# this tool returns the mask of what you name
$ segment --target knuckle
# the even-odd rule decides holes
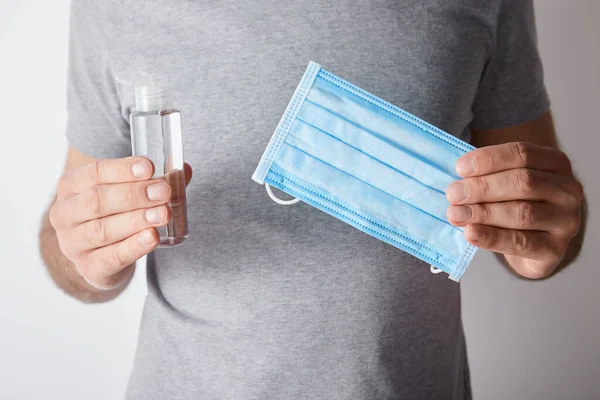
[[[537,218],[536,209],[532,203],[526,202],[520,202],[518,206],[518,220],[520,228],[527,228],[532,226],[535,222]]]
[[[570,158],[563,151],[557,150],[557,160],[563,164],[564,164],[567,169],[570,170],[571,170],[572,167]]]
[[[497,159],[497,155],[496,153],[492,151],[489,151],[485,153],[485,158],[484,162],[490,163],[489,164],[490,166],[494,165],[498,160]]]
[[[488,204],[480,204],[475,213],[478,217],[477,219],[482,222],[486,222],[491,220],[492,218],[492,212]]]
[[[78,272],[80,276],[84,278],[84,280],[88,281],[90,277],[93,267],[88,260],[81,260],[77,259],[79,260],[72,261],[75,266],[76,271]]]
[[[68,259],[74,264],[75,268],[80,275],[84,276],[89,275],[89,265],[92,258],[91,253],[87,252],[73,252],[72,254],[68,254],[63,251],[63,252]]]
[[[60,226],[63,221],[63,218],[60,212],[60,208],[57,202],[50,208],[48,216],[49,220],[49,221],[52,227],[56,230]]]
[[[579,205],[583,200],[584,196],[584,192],[583,185],[578,181],[574,180],[571,188],[570,193],[572,196],[573,203]]]
[[[101,210],[101,196],[99,190],[96,188],[92,188],[85,193],[84,198],[84,205],[85,209],[93,215],[99,214]]]
[[[141,197],[139,193],[138,188],[136,185],[128,185],[125,192],[125,197],[127,204],[132,205],[137,205],[140,201]]]
[[[489,247],[493,248],[497,248],[500,243],[500,237],[497,231],[489,229],[485,229],[482,235],[484,237],[484,241],[488,244]]]
[[[561,225],[559,232],[560,236],[568,241],[574,238],[577,234],[579,230],[580,226],[580,220],[579,216],[571,216],[565,220]]]
[[[567,240],[560,240],[556,246],[553,246],[554,252],[553,254],[555,255],[557,259],[562,259],[567,252],[569,248],[571,240],[569,239]]]
[[[93,242],[101,244],[105,244],[108,237],[107,233],[106,226],[104,219],[97,219],[90,221]]]
[[[496,162],[496,155],[494,152],[484,148],[479,151],[475,153],[476,165],[481,166],[485,168],[489,168],[493,166]]]
[[[477,191],[479,198],[487,198],[490,192],[490,185],[486,178],[485,177],[481,177],[476,179],[476,183]]]
[[[74,262],[77,272],[83,277],[85,281],[91,284],[98,281],[100,276],[102,275],[103,264],[101,260],[92,252],[80,257]]]
[[[86,210],[93,215],[96,215],[100,213],[101,204],[100,197],[100,192],[96,187],[85,192],[83,199],[84,206]]]
[[[575,193],[571,192],[567,192],[564,197],[564,204],[571,208],[578,208],[581,202],[581,200]]]
[[[73,173],[69,171],[70,172],[65,172],[60,178],[57,184],[57,197],[61,197],[62,195],[66,190],[69,181],[68,177]]]
[[[557,240],[552,240],[549,244],[545,249],[550,257],[558,261],[561,260],[567,251],[569,246],[570,240],[566,239],[559,239]]]
[[[70,239],[70,235],[62,233],[57,233],[57,239],[59,248],[65,257],[71,261],[75,263],[77,255],[77,253],[73,245],[74,241]]]
[[[518,170],[517,175],[517,182],[519,190],[523,193],[528,194],[532,193],[535,188],[535,178],[533,173],[531,170],[524,168]]]
[[[582,184],[577,181],[572,181],[574,182],[570,184],[563,190],[564,196],[563,201],[565,205],[571,208],[580,208],[582,201],[583,203],[584,195]]]
[[[96,160],[90,164],[88,170],[88,178],[90,182],[94,185],[98,185],[99,184],[100,168],[100,164],[99,160]]]
[[[489,247],[493,245],[494,243],[493,235],[486,229],[481,226],[476,226],[470,230],[470,237],[472,240],[477,242],[484,246]]]
[[[526,252],[530,250],[531,248],[531,241],[527,235],[524,232],[520,231],[515,231],[514,238],[514,242],[515,250],[520,253]]]
[[[530,149],[529,145],[525,142],[513,142],[512,145],[512,151],[515,157],[520,163],[524,167],[529,165],[530,159]]]
[[[127,265],[125,261],[124,260],[121,250],[118,246],[113,246],[112,250],[108,253],[108,257],[107,262],[108,266],[112,269],[119,269],[124,267]]]

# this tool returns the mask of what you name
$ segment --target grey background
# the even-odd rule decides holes
[[[112,399],[122,397],[131,366],[145,286],[143,269],[139,269],[130,288],[116,301],[104,305],[84,306],[65,296],[52,286],[37,253],[36,235],[40,214],[46,206],[64,161],[65,87],[67,50],[68,2],[47,2],[39,0],[0,0],[0,107],[2,115],[0,201],[2,216],[0,243],[2,266],[0,294],[0,398],[13,399]],[[592,252],[600,243],[600,222],[594,207],[600,203],[600,186],[597,181],[599,132],[596,122],[600,106],[600,28],[597,23],[600,13],[600,0],[537,0],[536,5],[541,54],[545,64],[546,77],[561,142],[584,183],[591,210],[586,245],[577,263],[554,278],[543,282],[518,281],[500,266],[491,254],[480,252],[463,281],[463,308],[475,399],[591,399],[600,398],[600,303],[600,271]]]

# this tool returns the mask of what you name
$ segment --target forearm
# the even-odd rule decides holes
[[[87,283],[77,271],[74,264],[64,256],[60,248],[56,232],[50,223],[48,216],[48,211],[43,216],[39,238],[39,243],[41,255],[54,282],[64,291],[71,296],[85,303],[96,303],[109,301],[118,296],[125,289],[133,274],[134,266],[132,265],[123,270],[123,274],[128,275],[124,283],[117,288],[110,290],[101,290]]]

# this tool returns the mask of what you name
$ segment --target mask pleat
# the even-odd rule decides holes
[[[285,142],[299,149],[331,166],[368,184],[438,219],[442,222],[448,224],[445,215],[445,210],[449,205],[443,192],[426,186],[405,174],[358,150],[347,145],[326,133],[297,120],[293,125]]]
[[[306,101],[300,110],[297,119],[308,124],[336,138],[340,141],[354,148],[359,149],[399,171],[400,171],[426,186],[445,193],[446,188],[458,178],[422,159],[418,155],[412,154],[398,144],[393,143],[374,132],[369,132],[344,119],[334,112],[312,102]]]
[[[448,161],[458,158],[464,154],[463,150],[450,146],[443,146],[443,153],[439,152],[442,147],[437,137],[427,135],[417,126],[376,106],[370,102],[340,88],[319,75],[307,97],[308,101],[318,104],[330,110],[335,110],[338,115],[368,131],[376,132],[382,137],[399,147],[404,148],[408,152],[435,166],[450,176],[455,176],[455,170],[453,162]]]
[[[372,216],[390,229],[398,232],[409,233],[425,243],[436,243],[436,247],[450,254],[458,256],[460,249],[456,245],[461,243],[462,232],[449,224],[431,215],[427,214],[411,205],[347,173],[336,168],[317,158],[286,143],[282,147],[272,167],[273,170],[281,174],[285,171],[292,177],[298,177],[326,198],[348,207],[358,214]]]
[[[296,176],[292,176],[274,163],[265,178],[265,182],[290,194],[298,196],[305,202],[335,217],[353,225],[363,231],[404,250],[439,267],[447,272],[451,270],[457,259],[454,255],[449,254],[443,246],[429,247],[412,232],[406,234],[389,224],[389,221],[384,222],[373,215],[366,217],[361,213],[356,211],[351,207],[325,195],[316,187]]]

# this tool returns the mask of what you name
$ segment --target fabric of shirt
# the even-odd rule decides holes
[[[183,246],[155,251],[148,259],[148,288],[135,361],[127,393],[127,399],[470,399],[470,389],[465,342],[461,323],[460,286],[443,274],[433,275],[425,263],[303,203],[285,207],[275,204],[250,177],[310,59],[329,71],[456,136],[469,141],[471,129],[503,128],[533,120],[549,109],[537,47],[532,0],[340,0],[336,1],[178,0],[72,0],[67,138],[71,147],[96,158],[116,158],[131,155],[128,120],[132,94],[116,82],[115,74],[126,69],[142,69],[170,83],[182,116],[185,158],[195,173],[187,191],[190,237]]]

